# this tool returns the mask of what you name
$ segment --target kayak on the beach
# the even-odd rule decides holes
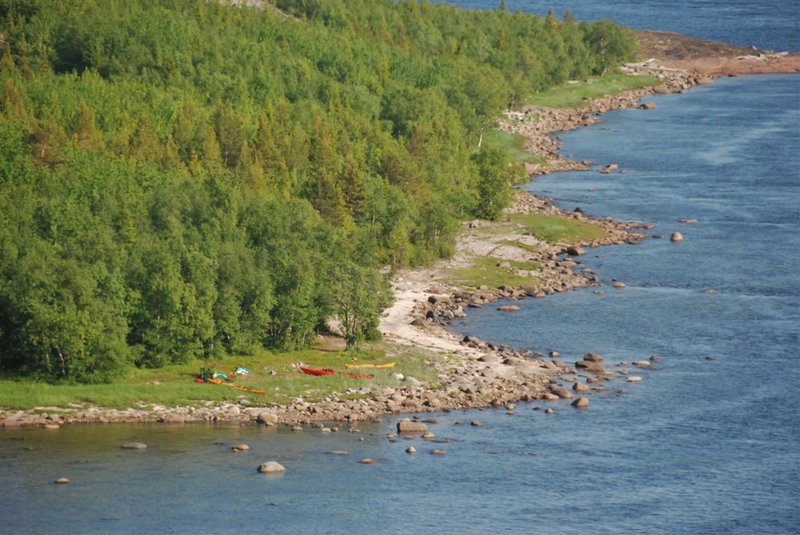
[[[390,363],[376,364],[345,364],[346,368],[353,369],[363,368],[378,369],[392,368],[397,364],[394,362],[388,362]]]
[[[350,378],[369,379],[373,379],[375,375],[371,374],[370,374],[348,373],[343,374]]]
[[[298,368],[304,373],[309,375],[322,376],[336,375],[335,371],[328,369],[317,369],[305,367]]]
[[[299,369],[306,374],[318,376],[330,376],[337,375],[336,371],[328,369],[317,369],[305,367],[300,367]],[[367,379],[373,379],[374,375],[370,374],[348,373],[344,373],[340,374],[350,378]]]

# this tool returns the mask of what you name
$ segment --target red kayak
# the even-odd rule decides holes
[[[328,376],[337,375],[336,371],[329,369],[318,369],[303,367],[298,368],[306,374],[317,376]],[[350,378],[370,379],[374,378],[374,374],[344,373],[342,374]]]
[[[373,374],[367,374],[349,373],[345,373],[344,375],[350,378],[371,379],[375,378]]]
[[[336,375],[335,371],[328,369],[316,369],[304,367],[300,367],[301,371],[306,374],[318,376],[325,376]]]

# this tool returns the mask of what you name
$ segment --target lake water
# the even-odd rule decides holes
[[[542,351],[557,349],[568,362],[591,350],[613,363],[660,355],[657,369],[640,372],[642,384],[615,383],[607,392],[593,394],[589,411],[575,411],[566,402],[550,404],[556,413],[545,416],[542,403],[520,404],[512,417],[503,410],[437,414],[439,422],[429,427],[448,444],[385,439],[397,418],[361,426],[361,432],[321,433],[310,428],[301,433],[250,426],[68,426],[56,431],[21,429],[0,431],[0,533],[529,533],[796,533],[800,519],[800,417],[795,394],[800,390],[796,361],[800,340],[800,76],[730,78],[685,94],[655,97],[656,109],[612,112],[600,125],[563,135],[565,154],[600,165],[619,163],[621,174],[568,173],[539,178],[528,188],[553,197],[563,208],[581,207],[591,214],[651,222],[665,239],[647,239],[640,245],[591,249],[581,261],[601,274],[604,296],[590,289],[521,302],[521,312],[503,315],[490,308],[472,312],[460,330],[494,341]],[[679,31],[778,49],[797,49],[798,12],[791,2],[686,2],[662,5],[652,2],[583,2],[573,9],[579,19],[610,17],[635,26]],[[259,463],[276,458],[288,468],[283,476],[265,477],[255,472]],[[119,445],[132,439],[148,443],[146,451],[121,450]],[[250,444],[252,451],[234,455],[229,447],[238,441]],[[667,240],[671,231],[680,230],[687,239],[678,245]],[[509,7],[541,10],[532,3],[508,1]],[[493,7],[497,2],[465,2],[464,6]],[[51,482],[62,475],[73,481],[64,487]],[[613,279],[625,281],[626,289],[611,289]],[[697,225],[679,224],[680,218],[697,218]],[[404,453],[409,444],[420,450],[414,457]],[[436,447],[448,450],[444,457],[429,454]],[[375,465],[358,464],[364,456],[375,459]],[[467,425],[478,417],[486,427]],[[553,2],[557,14],[567,3]]]

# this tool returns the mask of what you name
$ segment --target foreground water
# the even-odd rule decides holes
[[[0,533],[406,533],[412,531],[452,533],[795,533],[800,519],[800,416],[794,396],[800,386],[794,362],[800,342],[800,300],[797,270],[800,253],[800,76],[725,79],[682,95],[657,97],[657,110],[608,113],[603,124],[563,136],[566,154],[601,165],[616,162],[623,174],[575,173],[539,178],[530,189],[553,196],[561,206],[656,224],[653,234],[685,233],[683,244],[650,238],[642,244],[592,250],[582,261],[602,274],[604,296],[585,290],[523,302],[520,313],[502,315],[490,309],[473,312],[460,329],[494,341],[540,350],[558,349],[567,361],[592,350],[614,363],[659,354],[659,369],[642,373],[642,384],[615,383],[607,392],[593,395],[589,411],[575,411],[567,403],[555,403],[553,416],[533,409],[544,404],[520,404],[513,416],[503,410],[440,414],[431,429],[448,444],[385,439],[396,419],[361,427],[361,433],[275,430],[248,426],[73,426],[54,431],[24,429],[0,431]],[[274,479],[256,473],[257,465],[270,458],[284,463],[288,472]],[[148,443],[146,451],[121,450],[119,445],[132,439]],[[252,451],[234,455],[229,447],[238,441],[250,444]],[[719,20],[729,20],[732,12],[719,4]],[[626,281],[626,289],[612,290],[611,279]],[[62,487],[51,482],[62,475],[73,482]],[[698,218],[697,225],[681,225],[679,218]],[[447,449],[446,457],[430,455],[433,448]],[[411,444],[420,451],[413,457],[403,451]],[[468,426],[472,419],[483,419],[485,427]],[[364,456],[375,459],[373,466],[358,463]],[[621,13],[636,12],[631,2]]]

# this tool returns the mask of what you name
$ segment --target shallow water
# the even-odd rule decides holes
[[[658,355],[663,358],[653,371],[638,371],[642,384],[615,383],[607,392],[593,394],[589,411],[575,411],[565,402],[552,403],[556,414],[544,415],[543,404],[520,404],[512,417],[503,410],[441,414],[431,430],[449,443],[385,439],[397,418],[361,427],[361,433],[275,430],[252,426],[164,425],[70,426],[54,431],[23,429],[0,431],[0,533],[411,533],[796,533],[800,515],[800,418],[794,397],[800,386],[795,367],[800,338],[800,299],[797,267],[800,256],[800,76],[726,79],[684,94],[653,98],[657,109],[612,112],[600,125],[563,135],[565,154],[603,164],[619,163],[622,174],[570,173],[538,178],[529,189],[552,196],[563,207],[653,223],[664,239],[648,239],[640,245],[592,249],[580,260],[601,273],[604,296],[589,289],[523,302],[519,314],[500,314],[491,307],[473,312],[461,330],[495,341],[543,351],[557,349],[568,362],[591,350],[605,356],[610,364]],[[575,16],[618,8],[619,16],[638,15],[643,26],[687,31],[699,23],[707,37],[739,30],[727,25],[744,3],[686,2],[661,7],[651,2],[582,3]],[[757,19],[735,41],[774,40],[791,49],[782,29],[796,37],[797,15],[787,15],[787,2],[760,3],[764,17],[772,15],[776,34],[760,31]],[[265,478],[255,467],[272,458],[288,467],[283,476]],[[146,451],[124,451],[118,446],[133,439],[148,443]],[[250,444],[252,451],[234,455],[229,447],[238,441]],[[678,229],[687,237],[678,245],[665,238]],[[624,290],[610,288],[613,278],[627,282]],[[63,475],[73,481],[65,487],[51,483]],[[679,218],[698,218],[698,225],[680,225]],[[429,454],[434,447],[448,450],[444,458]],[[420,450],[414,457],[403,452],[409,444]],[[682,6],[698,16],[676,16]],[[469,427],[472,419],[484,420],[486,427]],[[358,464],[364,456],[374,458],[375,465]],[[348,450],[348,456],[330,455],[331,450]]]

